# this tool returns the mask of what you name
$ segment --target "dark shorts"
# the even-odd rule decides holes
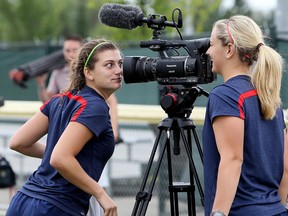
[[[68,216],[69,214],[63,211],[49,202],[31,197],[24,194],[20,192],[17,192],[10,202],[8,209],[6,213],[6,216],[39,216],[43,215],[48,216],[46,215]]]
[[[274,216],[288,216],[288,211],[281,213]]]

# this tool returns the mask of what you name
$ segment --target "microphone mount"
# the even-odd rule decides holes
[[[137,23],[146,23],[149,28],[153,29],[153,35],[152,39],[155,40],[160,40],[159,35],[161,35],[161,31],[165,29],[166,27],[167,26],[176,28],[178,32],[179,31],[178,29],[182,27],[183,23],[182,13],[180,9],[178,8],[174,9],[172,16],[173,20],[174,21],[167,21],[167,17],[163,15],[157,14],[151,14],[147,17],[144,17],[142,13],[141,16],[138,16],[138,20]],[[178,15],[178,19],[176,23],[174,20],[174,13],[177,9],[179,11]]]
[[[179,11],[178,22],[175,22],[167,21],[167,17],[163,15],[157,14],[151,14],[147,17],[142,17],[141,20],[142,22],[147,23],[147,25],[148,27],[158,31],[160,31],[164,30],[166,26],[170,27],[181,28],[183,23],[182,18],[182,14],[180,10],[178,9]]]
[[[154,14],[150,14],[147,18],[143,18],[142,22],[143,21],[146,22],[148,27],[153,29],[156,30],[164,30],[166,26],[170,26],[175,27],[175,24],[171,22],[167,21],[167,20],[166,16],[162,15]],[[157,18],[158,17],[160,18]]]

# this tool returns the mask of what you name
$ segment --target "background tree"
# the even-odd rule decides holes
[[[69,34],[77,34],[85,37],[106,37],[118,41],[134,41],[147,40],[152,37],[152,30],[145,24],[132,30],[128,30],[109,27],[99,23],[98,14],[100,7],[105,3],[114,1],[106,0],[97,1],[93,0],[47,0],[43,1],[35,0],[0,0],[0,41],[4,42],[23,41],[30,41],[37,40],[41,41],[50,40],[58,40]],[[150,14],[160,14],[166,16],[170,22],[172,19],[172,11],[176,8],[180,8],[183,14],[184,24],[180,31],[188,37],[205,32],[210,32],[212,25],[217,19],[226,18],[235,14],[242,14],[259,17],[259,24],[263,23],[267,26],[271,25],[271,15],[268,19],[260,14],[253,14],[247,5],[245,0],[235,0],[234,7],[223,9],[221,6],[223,0],[178,0],[172,1],[152,0],[134,0],[133,5],[140,7],[146,17]],[[166,27],[163,33],[165,37],[177,37],[178,35],[174,28]],[[131,0],[116,0],[114,3],[131,4]]]
[[[69,8],[69,4],[74,1],[64,0],[60,1],[54,0],[46,0],[45,2],[37,0],[17,0],[13,1],[5,0],[0,0],[0,11],[1,17],[0,26],[4,28],[5,31],[2,31],[0,41],[29,41],[37,39],[41,40],[47,38],[54,37],[58,37],[61,32],[63,32],[63,27],[59,21],[62,15],[66,8]],[[69,13],[64,13],[65,15]]]

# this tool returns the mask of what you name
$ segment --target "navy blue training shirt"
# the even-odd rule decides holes
[[[59,94],[55,96],[41,107],[41,112],[49,118],[49,125],[46,149],[41,164],[38,168],[29,178],[25,185],[21,188],[21,192],[33,197],[48,201],[63,210],[72,215],[85,215],[88,210],[90,195],[70,183],[59,174],[50,164],[50,157],[56,143],[67,126],[71,122],[78,122],[84,125],[91,130],[94,134],[93,138],[87,142],[76,158],[84,170],[94,179],[98,181],[101,175],[103,169],[106,163],[113,153],[115,145],[114,138],[109,115],[109,107],[105,101],[96,91],[86,85],[80,92],[68,92],[63,94]]]
[[[217,180],[218,168],[220,159],[212,126],[213,119],[219,116],[234,116],[243,119],[244,123],[244,157],[240,179],[235,198],[230,211],[229,216],[238,215],[236,216],[251,215],[255,216],[270,215],[275,215],[285,211],[284,207],[280,202],[280,198],[277,192],[283,173],[284,131],[285,125],[282,108],[277,110],[276,117],[272,120],[264,120],[261,114],[259,101],[256,90],[254,89],[248,76],[240,75],[230,79],[225,83],[214,88],[209,95],[203,132],[204,177],[204,188],[205,216],[210,215],[215,196]]]

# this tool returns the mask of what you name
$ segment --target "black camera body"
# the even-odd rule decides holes
[[[123,74],[125,83],[137,83],[155,81],[162,85],[176,85],[193,86],[199,84],[205,84],[213,82],[216,78],[215,74],[213,74],[211,70],[212,66],[212,62],[206,53],[210,45],[210,38],[198,38],[200,39],[186,40],[171,40],[173,41],[159,40],[143,41],[140,43],[140,47],[147,47],[154,51],[158,51],[160,55],[159,57],[152,58],[144,56],[125,56],[123,64]],[[168,52],[181,48],[185,49],[188,55],[168,56]]]

